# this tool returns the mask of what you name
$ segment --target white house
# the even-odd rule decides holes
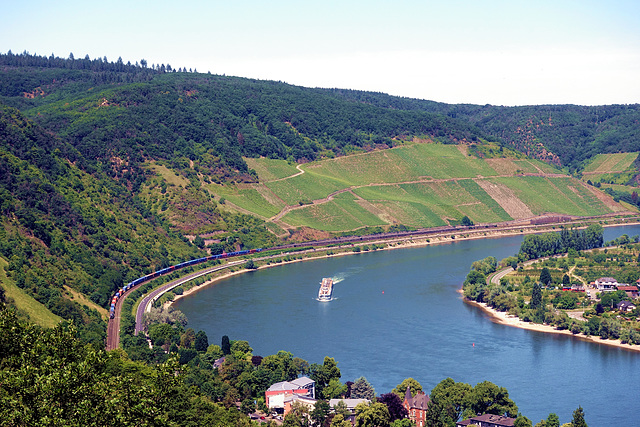
[[[601,277],[594,282],[599,292],[613,292],[617,290],[618,283],[616,279],[609,277]]]

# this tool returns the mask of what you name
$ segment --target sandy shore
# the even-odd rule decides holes
[[[518,318],[507,313],[498,311],[488,306],[484,303],[480,303],[468,300],[463,297],[465,303],[478,307],[487,313],[495,323],[503,324],[508,326],[540,332],[549,333],[572,336],[574,338],[599,344],[617,347],[632,351],[640,352],[640,345],[623,344],[620,340],[604,340],[599,337],[588,336],[581,334],[574,334],[567,330],[559,330],[552,326],[544,324],[537,324],[523,321]],[[462,290],[458,291],[462,294]]]

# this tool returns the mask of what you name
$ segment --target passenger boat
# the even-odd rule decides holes
[[[322,278],[321,285],[318,294],[318,301],[330,301],[332,298],[333,284],[333,280],[330,278]]]

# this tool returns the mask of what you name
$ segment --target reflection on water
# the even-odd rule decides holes
[[[430,247],[371,252],[280,266],[229,278],[178,302],[176,306],[188,316],[190,328],[205,330],[211,343],[217,343],[222,335],[249,341],[255,353],[265,356],[284,349],[312,363],[321,363],[325,355],[336,358],[344,382],[364,375],[379,394],[388,392],[405,378],[414,377],[428,391],[446,377],[472,384],[487,380],[507,388],[522,412],[535,423],[552,412],[558,413],[562,422],[570,421],[572,412],[580,405],[584,408],[589,425],[640,425],[640,413],[629,410],[628,397],[638,395],[640,379],[640,354],[590,343],[567,336],[539,333],[496,324],[481,310],[463,303],[457,292],[473,261],[490,255],[500,259],[517,253],[522,236],[496,239],[461,241]],[[316,299],[321,277],[333,277],[336,285],[331,303],[319,303]],[[606,229],[605,241],[622,234],[639,235],[640,227]]]

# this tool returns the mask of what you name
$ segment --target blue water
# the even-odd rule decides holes
[[[178,301],[175,306],[187,315],[190,327],[207,332],[210,343],[218,343],[222,335],[249,341],[255,353],[264,356],[285,350],[312,363],[322,363],[325,356],[335,357],[342,374],[342,382],[365,376],[379,394],[387,393],[405,378],[412,377],[419,381],[427,392],[447,376],[473,385],[486,380],[507,388],[522,413],[536,423],[555,411],[563,424],[570,421],[572,412],[581,404],[589,426],[640,425],[640,412],[633,409],[640,390],[640,353],[594,344],[571,337],[539,333],[496,324],[478,308],[465,304],[457,292],[473,261],[491,255],[500,259],[518,252],[522,236],[456,242],[428,247],[371,252],[293,264],[252,272],[227,279]],[[336,278],[332,302],[320,302],[315,299],[321,277]],[[640,235],[640,226],[606,228],[605,241],[623,234]]]

